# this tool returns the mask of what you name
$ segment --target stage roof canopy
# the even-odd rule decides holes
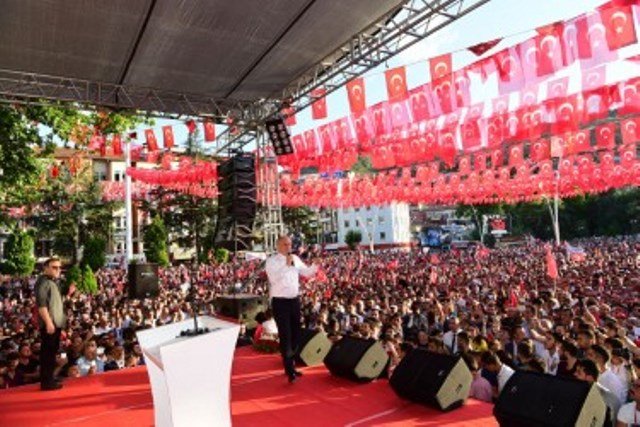
[[[147,88],[169,93],[191,94],[218,99],[249,101],[272,97],[351,38],[385,16],[396,11],[402,0],[115,0],[53,1],[31,0],[3,0],[0,18],[0,70],[61,77],[118,85]]]

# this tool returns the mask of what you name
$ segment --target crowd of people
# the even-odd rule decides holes
[[[552,249],[560,277],[550,279],[545,259],[546,247],[540,242],[490,250],[467,249],[444,252],[404,251],[326,253],[319,251],[302,254],[302,258],[311,259],[321,268],[316,277],[303,282],[301,290],[302,320],[304,327],[325,331],[333,341],[347,335],[380,340],[392,358],[391,370],[406,353],[418,347],[441,353],[463,355],[474,375],[472,397],[492,402],[514,370],[525,369],[598,383],[613,420],[637,415],[628,402],[640,399],[640,237],[614,238],[594,238],[572,243],[584,249],[584,259],[574,260],[562,246]],[[66,324],[62,329],[55,374],[60,377],[77,377],[145,364],[135,331],[186,319],[195,311],[214,314],[214,299],[240,284],[243,292],[268,295],[268,285],[262,262],[236,259],[224,264],[173,267],[161,270],[161,291],[158,298],[142,301],[128,298],[125,272],[119,268],[98,270],[99,292],[92,296],[75,292],[65,299]],[[34,318],[36,278],[3,277],[0,289],[0,388],[38,382],[41,336]],[[252,331],[244,331],[240,341],[248,341]]]

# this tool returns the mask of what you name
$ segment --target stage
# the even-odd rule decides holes
[[[492,415],[492,405],[470,399],[465,407],[448,413],[444,413],[402,400],[395,395],[385,379],[367,384],[359,384],[331,376],[323,366],[302,369],[304,376],[292,386],[287,382],[281,368],[279,356],[256,353],[252,348],[245,347],[235,350],[231,390],[232,398],[231,406],[233,426],[365,426],[374,425],[397,426],[496,426],[497,422]],[[153,425],[153,405],[146,368],[140,367],[78,379],[67,379],[62,391],[42,392],[34,385],[0,391],[0,426],[22,427],[41,426],[119,426],[145,427]],[[204,365],[201,369],[216,369]]]

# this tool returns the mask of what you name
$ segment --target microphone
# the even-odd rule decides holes
[[[294,266],[293,257],[292,259],[293,254],[290,250],[287,255],[287,265],[290,266]]]

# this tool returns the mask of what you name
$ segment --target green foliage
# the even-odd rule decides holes
[[[374,171],[371,160],[369,156],[359,156],[357,160],[354,164],[350,170],[350,172],[353,172],[357,174],[369,174]]]
[[[83,278],[81,269],[77,265],[73,265],[65,274],[65,279],[62,286],[61,291],[63,294],[67,294],[71,284],[75,284],[76,288],[78,289],[83,286]]]
[[[167,232],[163,221],[159,216],[155,216],[150,224],[144,228],[144,251],[148,262],[157,263],[162,266],[169,266],[169,261],[167,249]]]
[[[23,277],[31,275],[35,266],[35,259],[33,255],[34,251],[34,243],[33,239],[27,232],[15,230],[9,237],[5,246],[5,260],[2,264],[0,270],[5,274]]]
[[[77,289],[81,292],[86,294],[90,294],[92,295],[98,292],[98,287],[96,278],[91,268],[88,264],[84,266],[82,273],[82,281],[78,284]]]
[[[227,263],[229,260],[230,255],[230,251],[225,248],[216,248],[214,257],[217,263]]]
[[[348,230],[345,236],[345,242],[350,249],[353,250],[361,243],[362,239],[362,233],[358,230],[357,230],[352,229]]]
[[[318,215],[315,211],[307,207],[300,207],[296,208],[286,207],[282,207],[282,213],[283,223],[287,229],[302,233],[305,238],[305,242],[312,243],[316,243],[319,224],[317,220]]]
[[[92,237],[85,243],[84,248],[82,263],[84,266],[88,265],[94,271],[95,271],[104,266],[106,262],[106,258],[105,254],[107,241],[100,237]]]

